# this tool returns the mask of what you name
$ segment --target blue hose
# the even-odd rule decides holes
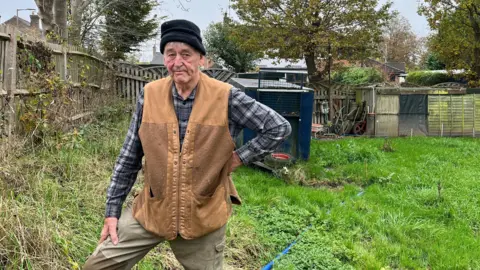
[[[293,246],[299,241],[305,232],[309,230],[312,226],[311,223],[309,226],[305,228],[303,232],[299,234],[297,238],[286,248],[271,261],[261,269],[264,270],[269,270],[273,269],[274,263],[277,260],[284,255],[288,253],[288,252],[291,248]],[[355,195],[358,197],[363,195],[364,193],[363,189],[362,191]],[[327,212],[327,214],[330,214],[330,208]],[[342,200],[341,204],[345,203]]]
[[[306,228],[305,228],[303,232],[299,234],[299,236],[286,248],[279,254],[275,257],[275,259],[270,262],[261,269],[264,270],[271,270],[273,267],[275,260],[277,260],[284,255],[287,254],[291,247],[296,244],[298,240],[300,240],[304,233],[309,230],[312,226],[311,224]]]

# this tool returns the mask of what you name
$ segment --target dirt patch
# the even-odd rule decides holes
[[[316,187],[325,187],[335,189],[343,188],[344,185],[348,183],[344,182],[335,182],[324,180],[320,180],[322,181],[313,181],[313,186]]]
[[[302,183],[300,184],[303,186],[314,188],[323,188],[335,191],[339,191],[343,190],[345,185],[353,183],[351,181],[345,180],[339,181],[323,180],[313,179],[309,179],[309,180]]]
[[[298,166],[300,167],[287,168],[283,168],[274,172],[276,176],[284,180],[287,184],[296,185],[314,188],[325,188],[333,190],[343,190],[344,186],[348,184],[356,184],[353,180],[349,179],[335,180],[310,178],[306,171],[304,167]],[[328,168],[325,170],[333,170],[332,168]]]

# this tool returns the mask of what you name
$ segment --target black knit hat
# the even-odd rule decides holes
[[[161,34],[160,51],[163,55],[165,46],[169,42],[176,41],[185,43],[191,46],[198,51],[203,55],[205,55],[206,51],[202,43],[201,31],[198,26],[191,22],[186,20],[172,20],[166,22],[161,25]]]

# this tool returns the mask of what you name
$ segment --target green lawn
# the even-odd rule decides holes
[[[274,263],[276,269],[480,269],[479,233],[480,225],[480,188],[476,181],[480,178],[480,144],[472,139],[432,138],[400,138],[391,140],[394,152],[384,152],[384,139],[357,139],[349,138],[335,141],[312,141],[311,160],[307,163],[300,163],[281,179],[251,168],[243,168],[235,173],[234,179],[243,202],[242,207],[236,207],[227,231],[228,243],[225,259],[229,269],[257,269],[269,262],[303,231],[309,228],[291,251]],[[116,121],[99,121],[75,132],[47,139],[43,144],[34,148],[28,143],[0,161],[0,269],[77,269],[94,249],[101,230],[106,189],[114,162],[123,141],[129,120],[124,117]],[[165,244],[153,251],[139,264],[138,269],[172,268],[176,263]],[[118,119],[122,109],[104,111],[102,118]],[[140,188],[141,178],[136,187]]]
[[[295,177],[304,179],[299,184],[313,186],[305,187],[285,183],[262,173],[247,169],[242,170],[236,174],[236,182],[245,205],[236,211],[238,219],[244,219],[254,224],[255,230],[271,259],[273,250],[282,251],[308,224],[312,226],[290,252],[278,261],[275,269],[339,269],[344,268],[367,269],[480,269],[479,229],[480,223],[480,188],[478,184],[480,177],[480,143],[474,139],[436,138],[398,138],[391,141],[395,152],[383,152],[385,139],[355,139],[351,138],[334,141],[314,141],[311,150],[311,159],[308,163],[299,165],[300,171]],[[260,255],[260,260],[265,264],[270,259]]]

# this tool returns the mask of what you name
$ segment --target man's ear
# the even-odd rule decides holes
[[[199,68],[203,69],[205,66],[206,61],[206,57],[205,56],[201,54],[200,56],[199,67]]]

